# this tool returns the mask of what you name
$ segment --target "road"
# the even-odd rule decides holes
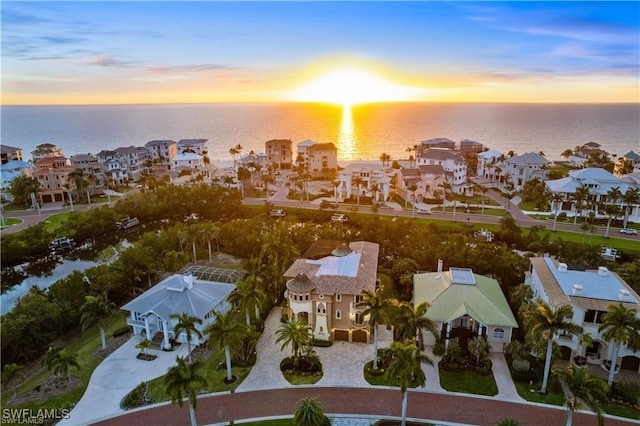
[[[385,418],[401,416],[401,395],[398,388],[301,387],[257,391],[215,394],[198,398],[196,416],[199,424],[227,424],[232,421],[273,416],[292,416],[298,401],[305,397],[316,398],[326,414],[379,416]],[[523,426],[557,425],[564,424],[566,413],[564,408],[544,405],[501,401],[490,397],[479,397],[471,395],[455,395],[409,390],[407,417],[469,425],[490,426],[505,417],[515,418]],[[163,404],[129,413],[93,424],[103,426],[154,425],[171,426],[182,426],[189,423],[187,403],[181,408],[176,405]],[[598,425],[595,415],[579,412],[574,414],[574,424],[584,426]],[[627,426],[638,423],[630,419],[606,418],[606,426]]]

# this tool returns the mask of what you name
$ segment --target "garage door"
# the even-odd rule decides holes
[[[334,340],[339,341],[349,341],[349,332],[346,330],[335,330],[334,335]]]
[[[50,203],[52,202],[52,198],[50,194],[45,194],[47,195],[42,195],[42,202],[45,203]]]
[[[640,367],[640,358],[633,356],[625,356],[622,360],[621,365],[621,369],[629,370],[634,371],[638,371]]]
[[[367,343],[367,332],[363,330],[354,330],[352,333],[352,341],[354,342]]]

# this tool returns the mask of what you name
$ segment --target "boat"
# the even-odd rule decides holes
[[[57,251],[74,248],[76,244],[74,239],[67,237],[61,237],[55,239],[50,242],[49,247],[52,251]]]
[[[117,228],[121,230],[123,230],[131,228],[136,226],[140,224],[140,223],[137,217],[125,217],[120,221],[116,222]]]

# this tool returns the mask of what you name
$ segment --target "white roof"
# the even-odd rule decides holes
[[[203,156],[193,153],[184,153],[176,155],[173,159],[174,161],[178,161],[197,160],[202,160]]]
[[[508,164],[520,165],[543,164],[548,164],[549,162],[548,160],[538,153],[529,152],[524,154],[512,157],[506,160]]]
[[[298,147],[307,147],[316,144],[316,142],[310,139],[305,139],[307,140],[302,141],[297,144]]]
[[[590,185],[589,192],[592,194],[606,195],[609,190],[614,187],[618,187],[623,194],[632,186],[602,168],[585,168],[583,169],[569,171],[569,177],[553,180],[549,180],[545,181],[546,186],[553,192],[568,193],[573,193],[582,185]]]
[[[627,298],[623,301],[635,303],[640,302],[618,279],[605,268],[601,270],[603,272],[595,271],[559,270],[554,264],[551,258],[545,258],[545,262],[565,295],[570,296],[574,296],[574,285],[581,286],[581,292],[580,297],[618,302],[621,301],[620,296],[620,291],[622,290],[628,293]]]
[[[124,305],[121,309],[133,312],[144,313],[152,312],[164,319],[168,320],[172,314],[180,314],[184,313],[201,318],[217,306],[235,289],[235,285],[231,284],[200,280],[192,277],[175,274],[159,283],[133,300]],[[188,284],[191,279],[193,284]]]
[[[485,159],[497,158],[501,156],[502,154],[501,152],[495,149],[490,149],[490,150],[482,152],[478,154],[478,157],[487,158]]]
[[[353,277],[357,276],[358,270],[360,263],[361,253],[357,252],[353,252],[345,256],[329,256],[322,260],[315,276],[321,276],[325,275],[332,276],[336,276]],[[317,262],[316,260],[311,262]]]

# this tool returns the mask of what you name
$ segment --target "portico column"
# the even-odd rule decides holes
[[[481,336],[482,334],[482,327],[481,323],[478,323],[478,329],[477,336]]]
[[[170,341],[169,343],[168,327],[168,323],[164,319],[162,320],[163,326],[163,333],[164,337],[163,346],[165,350],[167,350],[171,348]]]
[[[147,315],[146,317],[145,315],[144,320],[145,330],[147,339],[150,340],[152,339],[152,336],[150,336],[150,328]]]
[[[445,348],[448,349],[449,343],[450,334],[451,330],[451,321],[449,321],[446,323],[445,342]]]

